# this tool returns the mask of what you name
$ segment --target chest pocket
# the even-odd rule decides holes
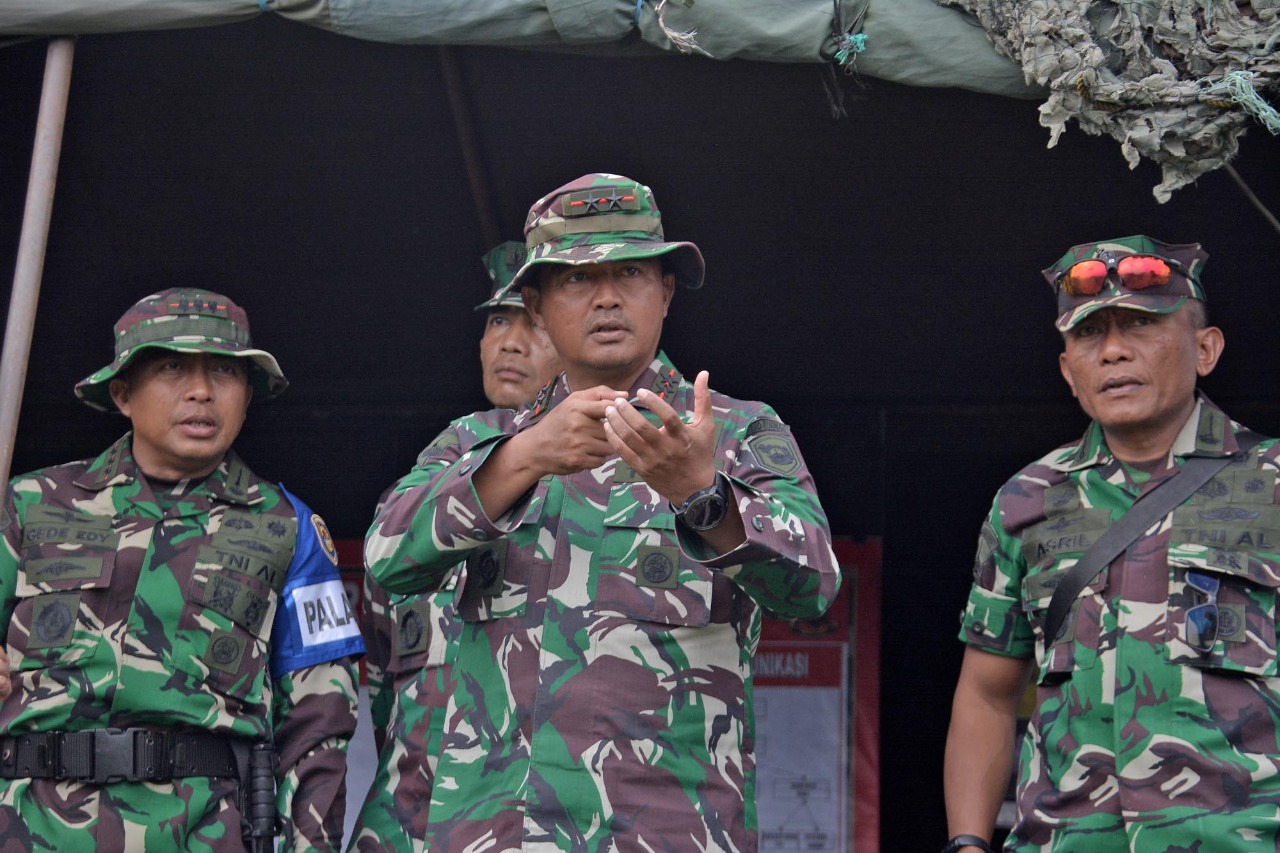
[[[119,536],[113,531],[111,517],[89,515],[72,510],[35,506],[28,511],[23,530],[21,572],[17,594],[24,597],[44,592],[84,588],[104,588],[110,585]]]
[[[468,556],[459,586],[457,612],[462,621],[475,623],[497,619],[522,617],[526,612],[534,560],[526,557],[536,546],[521,547],[520,543],[530,531],[517,531],[507,536],[487,543],[477,548]]]
[[[447,641],[443,633],[444,624],[454,622],[451,590],[438,593],[412,596],[392,604],[390,609],[395,621],[391,640],[391,652],[387,667],[389,673],[397,675],[412,673],[427,667],[439,666],[444,663]]]
[[[1029,528],[1022,534],[1022,555],[1029,569],[1021,585],[1023,605],[1037,638],[1037,653],[1041,684],[1065,679],[1074,671],[1091,669],[1096,664],[1098,643],[1106,607],[1105,593],[1108,576],[1108,568],[1099,572],[1072,602],[1062,639],[1050,648],[1046,648],[1045,621],[1054,592],[1065,575],[1110,526],[1111,516],[1108,510],[1076,506]]]
[[[499,619],[524,617],[527,609],[531,581],[536,571],[547,571],[554,555],[553,525],[544,517],[562,502],[563,488],[556,478],[547,475],[536,485],[529,500],[501,519],[504,524],[517,523],[511,533],[477,547],[467,557],[464,570],[451,576],[449,582],[456,583],[455,596],[458,617],[469,624]]]
[[[604,533],[594,557],[594,569],[587,581],[592,596],[588,606],[593,610],[666,625],[695,627],[710,624],[714,600],[730,601],[733,593],[731,581],[684,556],[677,540],[674,515],[667,502],[619,460],[604,520]]]
[[[15,592],[18,598],[6,640],[14,669],[30,670],[59,665],[82,664],[93,656],[99,645],[103,627],[100,616],[94,610],[95,601],[111,583],[119,537],[112,527],[112,518],[52,507],[32,506],[24,521],[19,573]]]
[[[1234,471],[1215,479],[1191,502],[1175,510],[1169,543],[1170,591],[1166,649],[1170,660],[1181,664],[1268,677],[1277,675],[1277,598],[1280,591],[1280,508],[1270,503],[1275,490],[1272,472]],[[1253,479],[1265,479],[1264,488],[1250,489]]]
[[[227,510],[208,544],[199,546],[179,623],[175,663],[181,669],[226,696],[255,703],[261,695],[267,669],[268,643],[279,598],[296,545],[297,521],[287,516],[251,513],[243,510]]]

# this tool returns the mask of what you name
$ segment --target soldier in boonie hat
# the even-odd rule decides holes
[[[0,624],[11,625],[5,645],[23,665],[14,669],[0,732],[0,801],[18,804],[2,818],[4,838],[39,838],[49,850],[274,850],[277,834],[303,849],[337,849],[343,842],[342,821],[328,820],[345,775],[345,754],[359,714],[355,658],[366,650],[343,585],[333,539],[323,519],[281,485],[256,475],[234,448],[256,390],[273,397],[287,385],[274,357],[252,345],[245,311],[221,294],[184,286],[137,301],[115,324],[115,360],[75,386],[76,395],[95,409],[119,411],[130,428],[100,454],[14,477],[0,512],[0,589],[71,590],[26,600],[0,595]],[[300,731],[315,739],[313,749],[289,749]],[[44,674],[56,665],[62,685],[51,692]],[[68,812],[64,802],[88,803],[83,812]],[[127,642],[102,642],[126,631]]]
[[[531,401],[542,387],[558,375],[561,367],[557,352],[543,329],[537,328],[525,308],[520,289],[509,288],[514,276],[523,267],[527,254],[524,243],[509,240],[491,249],[481,258],[492,282],[491,297],[475,307],[477,311],[487,311],[484,331],[479,344],[484,394],[495,407],[517,408]]]
[[[480,412],[455,420],[420,455],[412,472],[387,491],[364,547],[373,579],[399,594],[436,594],[456,565],[465,564],[455,595],[460,610],[476,603],[487,611],[485,630],[460,630],[448,653],[453,675],[423,840],[428,849],[520,849],[533,824],[597,849],[755,850],[755,761],[750,731],[754,710],[750,667],[742,667],[766,609],[799,619],[815,619],[827,610],[841,583],[826,519],[790,427],[766,404],[713,392],[707,370],[687,379],[659,346],[678,282],[694,288],[703,282],[703,257],[692,243],[666,242],[650,189],[621,175],[590,174],[567,184],[532,205],[525,232],[529,255],[502,296],[521,291],[527,314],[554,345],[564,369],[528,407]],[[657,767],[644,750],[622,746],[609,761],[559,761],[560,750],[528,750],[522,710],[534,706],[574,708],[539,730],[557,744],[576,743],[601,731],[645,733],[656,716],[667,721],[669,760]],[[512,757],[509,771],[492,780],[465,750],[480,730],[485,752]],[[532,576],[547,578],[528,586],[518,613],[497,599]],[[713,599],[741,603],[732,620],[706,618]],[[727,566],[715,589],[689,568]],[[743,710],[727,720],[702,712],[707,702]],[[541,656],[497,655],[496,649],[542,648]],[[595,630],[601,603],[615,602],[604,630]],[[537,804],[524,797],[527,779],[541,779]],[[473,808],[481,801],[502,803],[499,816]],[[636,655],[634,637],[644,636],[649,653]]]
[[[1142,235],[1082,244],[1072,247],[1057,263],[1041,272],[1058,297],[1057,329],[1065,332],[1096,311],[1109,306],[1160,314],[1173,313],[1190,299],[1206,301],[1199,275],[1208,256],[1199,243],[1171,244]]]
[[[426,812],[418,806],[432,800],[436,769],[434,757],[444,735],[449,694],[458,689],[449,663],[456,651],[464,623],[457,612],[455,595],[464,585],[461,571],[440,590],[403,595],[389,593],[366,571],[360,601],[360,623],[369,648],[364,663],[368,678],[375,743],[380,743],[374,777],[388,783],[371,785],[349,836],[348,849],[409,850],[425,835]],[[529,402],[559,373],[559,359],[545,332],[533,326],[519,291],[502,293],[527,256],[523,241],[505,241],[480,257],[490,279],[489,297],[474,310],[488,312],[479,346],[484,395],[495,408],[516,409]]]
[[[491,289],[490,298],[476,306],[477,311],[501,307],[524,308],[519,289],[512,290],[508,287],[516,274],[524,264],[527,257],[527,251],[523,242],[511,240],[498,245],[483,255],[481,259],[491,280]]]
[[[252,347],[248,317],[243,309],[225,296],[206,290],[190,288],[175,288],[145,297],[128,310],[115,324],[115,358],[113,362],[77,383],[74,390],[77,396],[89,406],[105,411],[114,410],[108,384],[120,374],[143,352],[149,349],[163,349],[181,352],[203,352],[251,359],[249,380],[256,393],[268,398],[277,396],[289,385],[275,358],[266,351]]]
[[[535,203],[529,211],[525,227],[527,258],[507,289],[517,294],[524,285],[537,286],[536,266],[547,263],[574,265],[661,257],[678,283],[692,289],[702,286],[705,270],[702,254],[693,242],[665,242],[660,213],[651,189],[625,176],[605,173],[591,173],[561,186]]]

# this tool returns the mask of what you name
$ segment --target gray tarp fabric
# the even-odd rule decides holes
[[[1115,137],[1132,167],[1144,156],[1162,165],[1163,179],[1153,190],[1158,201],[1168,201],[1172,191],[1225,164],[1237,151],[1239,136],[1255,123],[1280,134],[1280,114],[1272,107],[1280,98],[1280,0],[1129,0],[1125,2],[1090,2],[1086,0],[943,0],[977,15],[1001,52],[1022,64],[1028,80],[1050,88],[1050,95],[1040,109],[1041,123],[1050,130],[1052,146],[1072,118],[1088,133]]]
[[[269,12],[355,38],[406,44],[481,45],[551,49],[596,47],[596,52],[675,52],[672,36],[689,33],[698,51],[717,59],[744,59],[783,62],[834,62],[836,54],[847,47],[843,67],[855,73],[910,85],[965,88],[996,95],[1031,98],[1044,92],[1026,83],[1019,65],[996,51],[975,19],[959,10],[940,7],[934,0],[666,0],[499,0],[82,0],[3,0],[0,4],[0,35],[68,35],[201,26],[241,21]],[[842,36],[865,35],[858,51]]]

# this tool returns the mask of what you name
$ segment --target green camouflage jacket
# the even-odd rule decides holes
[[[361,628],[369,650],[364,659],[375,744],[378,754],[374,778],[354,826],[348,849],[362,853],[409,851],[423,839],[448,700],[452,687],[448,657],[461,629],[453,604],[453,577],[444,591],[412,595],[390,594],[365,573],[360,611]]]
[[[281,488],[256,477],[232,451],[213,473],[178,498],[157,499],[131,457],[128,433],[99,457],[15,477],[0,522],[0,618],[12,667],[13,693],[0,707],[0,735],[131,727],[218,733],[253,739],[273,738],[279,759],[277,807],[284,824],[284,849],[337,850],[343,829],[345,752],[357,718],[351,656],[363,650],[352,613],[345,614],[332,546],[322,521]],[[0,779],[0,836],[5,850],[243,850],[236,778],[189,777],[166,782],[94,783],[37,778]]]
[[[1276,851],[1280,842],[1280,680],[1277,676],[1277,589],[1280,585],[1280,521],[1276,477],[1280,444],[1265,440],[1239,462],[1231,464],[1105,568],[1075,601],[1065,637],[1046,650],[1042,624],[1058,579],[1137,498],[1176,473],[1183,457],[1232,455],[1240,427],[1203,396],[1160,470],[1147,474],[1112,457],[1097,423],[1092,424],[1081,441],[1061,447],[1018,473],[1000,491],[980,536],[973,589],[962,617],[962,641],[1001,656],[1034,657],[1038,668],[1036,707],[1020,752],[1017,823],[1005,849],[1024,851],[1215,851]],[[1210,615],[1217,636],[1196,631]]]
[[[691,850],[754,851],[756,847],[754,733],[751,672],[764,607],[781,616],[813,618],[824,612],[838,589],[839,575],[824,514],[789,430],[766,405],[712,394],[718,433],[715,452],[742,518],[747,540],[730,554],[711,556],[692,535],[678,532],[670,505],[615,456],[594,470],[544,479],[499,520],[486,518],[468,477],[500,441],[531,425],[568,395],[563,380],[552,383],[529,409],[478,413],[455,422],[420,455],[416,468],[393,487],[366,540],[366,560],[374,576],[390,590],[408,594],[438,585],[462,558],[467,562],[455,604],[463,622],[444,739],[428,820],[427,846],[455,850]],[[660,354],[633,389],[650,386],[680,412],[692,412],[693,389]]]

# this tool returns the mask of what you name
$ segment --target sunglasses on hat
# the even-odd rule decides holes
[[[1057,283],[1060,289],[1071,296],[1093,296],[1102,291],[1110,274],[1115,273],[1125,288],[1135,291],[1168,285],[1174,268],[1191,281],[1198,284],[1193,274],[1178,261],[1148,254],[1134,254],[1118,256],[1111,253],[1103,253],[1100,257],[1076,262],[1059,275]]]

